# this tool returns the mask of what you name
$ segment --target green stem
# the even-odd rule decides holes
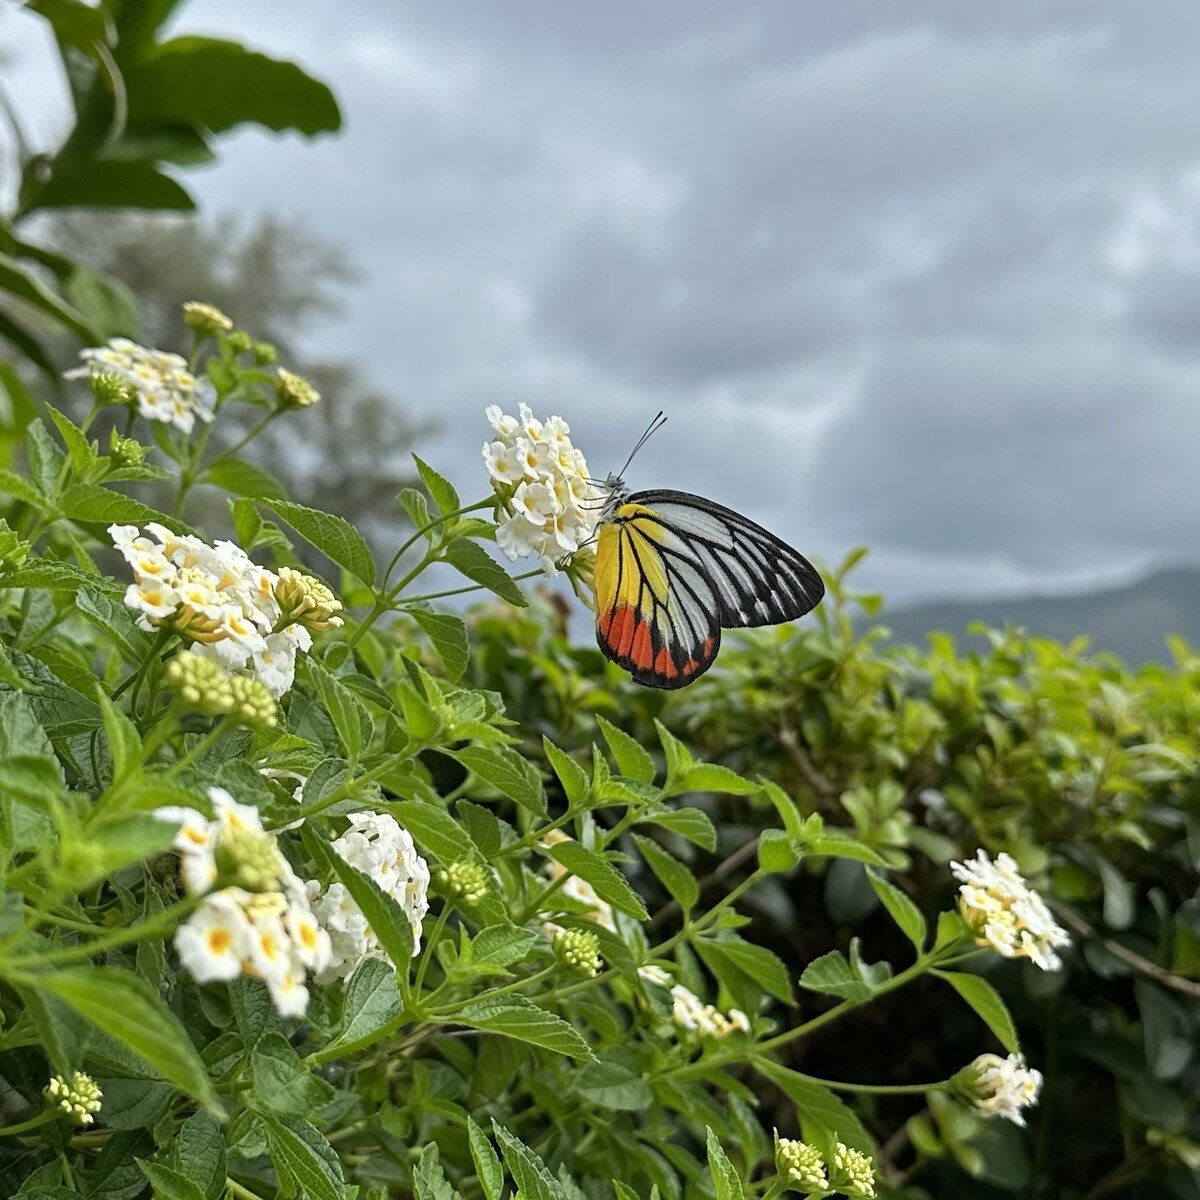
[[[288,822],[307,819],[350,797],[363,787],[377,780],[395,768],[416,755],[423,748],[424,743],[414,740],[405,749],[390,756],[376,766],[354,779],[345,782],[321,799],[290,814]]]
[[[446,899],[436,919],[432,930],[426,941],[425,949],[421,957],[413,987],[413,992],[419,997],[429,964],[433,956],[435,944],[439,940],[454,906],[452,899]]]
[[[489,1001],[494,997],[514,992],[520,989],[541,981],[556,972],[559,968],[557,963],[552,963],[542,969],[502,986],[488,989],[485,995]],[[429,1016],[435,1019],[452,1017],[461,1007],[461,1002],[457,1002],[430,1010]]]
[[[945,1080],[921,1084],[899,1085],[876,1085],[844,1082],[805,1076],[805,1078],[822,1085],[832,1090],[858,1094],[900,1095],[905,1094],[922,1094],[947,1088],[950,1080]]]
[[[403,554],[430,531],[450,521],[472,512],[491,507],[495,502],[494,498],[490,497],[450,512],[442,514],[414,532],[414,534],[401,544],[392,557],[384,573],[380,591],[386,593],[391,575]]]
[[[238,717],[234,714],[223,715],[213,728],[196,742],[187,753],[168,769],[162,777],[162,782],[168,782],[198,759],[226,733],[237,725]]]
[[[270,424],[286,410],[282,409],[274,409],[262,418],[240,439],[232,446],[214,457],[205,468],[205,476],[215,466],[234,455],[247,444],[254,439]]]
[[[26,968],[38,968],[51,963],[64,963],[85,960],[99,952],[164,934],[197,907],[204,897],[199,895],[192,895],[183,898],[144,922],[110,931],[85,943],[54,949],[39,951],[33,955],[13,959],[6,967],[18,973]],[[33,977],[26,977],[27,982]]]
[[[166,647],[174,635],[170,629],[160,628],[155,635],[146,654],[133,675],[129,676],[110,693],[110,699],[116,700],[131,686],[135,686],[135,697],[142,680],[152,664]]]
[[[486,585],[478,584],[473,584],[446,590],[418,595],[405,598],[404,603],[406,605],[470,593],[486,589]],[[545,574],[541,567],[530,570],[511,577],[515,581],[520,581]]]
[[[315,1067],[332,1060],[350,1057],[375,1044],[390,1037],[415,1017],[409,1009],[405,1008],[398,1014],[364,1036],[351,1042],[331,1045],[306,1057],[303,1061],[306,1066]]]
[[[15,1136],[56,1120],[60,1114],[55,1110],[48,1109],[22,1122],[0,1128],[0,1137]]]

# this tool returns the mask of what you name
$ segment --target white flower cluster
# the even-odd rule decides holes
[[[45,1091],[52,1102],[77,1125],[91,1125],[94,1121],[94,1116],[102,1107],[102,1091],[91,1075],[75,1070],[69,1082],[61,1075],[53,1075]]]
[[[187,435],[191,433],[197,418],[205,422],[212,422],[215,390],[207,378],[196,379],[188,370],[186,360],[177,354],[145,348],[125,338],[112,338],[105,347],[86,348],[79,353],[85,365],[66,372],[64,377],[69,379],[111,375],[131,390],[136,400],[139,415],[152,420],[173,424]]]
[[[951,871],[962,884],[959,891],[959,909],[965,923],[980,945],[987,945],[1006,958],[1027,957],[1043,970],[1058,970],[1062,964],[1054,948],[1070,944],[1070,936],[1054,919],[1045,903],[1021,876],[1013,859],[1001,852],[993,864],[985,850],[979,850],[974,859],[951,863]]]
[[[575,552],[592,537],[599,512],[584,456],[571,442],[567,422],[555,415],[543,422],[534,418],[528,406],[521,403],[519,418],[504,414],[497,405],[486,408],[486,416],[497,436],[483,445],[483,456],[495,488],[503,495],[507,518],[498,525],[496,539],[500,550],[513,562],[535,552],[549,575],[557,574],[557,561]]]
[[[1039,1071],[1026,1067],[1023,1056],[1010,1054],[1006,1059],[994,1054],[985,1054],[977,1057],[962,1074],[963,1080],[962,1090],[976,1112],[985,1117],[1001,1117],[1024,1127],[1025,1122],[1021,1109],[1036,1105],[1043,1077]]]
[[[284,613],[275,594],[280,576],[254,563],[239,546],[224,540],[210,546],[193,536],[177,535],[158,523],[145,526],[151,537],[144,536],[136,525],[111,525],[108,531],[114,543],[132,569],[136,581],[125,591],[125,604],[138,613],[137,625],[146,631],[165,626],[194,642],[193,651],[218,662],[229,672],[259,679],[277,700],[293,686],[297,652],[310,650],[313,635],[299,622],[278,628]]]
[[[205,898],[175,934],[175,946],[183,966],[198,982],[225,981],[243,974],[262,979],[280,1015],[302,1017],[307,1007],[306,972],[320,973],[330,964],[332,952],[329,936],[320,926],[310,906],[305,885],[280,852],[273,836],[263,830],[257,809],[237,803],[224,789],[211,788],[208,793],[217,817],[211,821],[193,808],[161,807],[154,815],[179,825],[174,844],[181,856],[181,877],[188,894],[202,894]],[[209,892],[223,873],[255,887],[229,886]]]
[[[428,911],[429,867],[417,852],[411,835],[389,815],[367,810],[349,816],[350,829],[332,843],[334,851],[345,861],[367,875],[401,906],[410,921],[414,940],[414,956],[419,952],[423,920]],[[387,956],[361,910],[342,883],[335,881],[322,893],[317,883],[308,883],[308,893],[318,920],[331,938],[332,950],[329,960],[317,975],[317,982],[323,984],[348,975],[366,958]]]
[[[639,967],[639,975],[648,982],[659,987],[668,988],[673,1004],[672,1020],[683,1030],[707,1038],[723,1038],[735,1032],[749,1033],[751,1029],[749,1018],[740,1009],[731,1009],[727,1015],[712,1005],[705,1003],[689,989],[681,984],[672,984],[672,978],[663,968],[653,965]]]

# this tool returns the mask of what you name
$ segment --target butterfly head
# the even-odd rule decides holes
[[[630,494],[630,490],[620,475],[610,472],[602,483],[598,484],[601,502],[598,523],[611,519],[617,510]]]

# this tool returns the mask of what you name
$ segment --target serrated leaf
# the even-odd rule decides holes
[[[196,1113],[186,1119],[179,1128],[174,1140],[175,1164],[179,1171],[198,1185],[207,1200],[219,1200],[225,1189],[226,1173],[226,1160],[225,1145],[221,1128],[213,1118],[205,1113]]]
[[[151,1186],[156,1200],[205,1200],[205,1195],[198,1185],[181,1172],[157,1163],[136,1159],[138,1168]]]
[[[782,829],[766,829],[760,834],[758,846],[758,859],[761,867],[765,872],[780,873],[793,869],[799,862],[801,857],[792,838]]]
[[[132,662],[142,662],[151,644],[151,635],[137,627],[128,609],[103,592],[94,588],[90,584],[80,588],[75,597],[75,605],[78,611],[104,634],[120,646],[126,658]]]
[[[561,1185],[548,1170],[539,1156],[493,1118],[493,1131],[514,1182],[523,1200],[568,1200]]]
[[[587,794],[589,782],[585,769],[569,755],[544,736],[543,741],[543,749],[549,763],[561,783],[569,807],[574,807],[582,803]]]
[[[499,1158],[487,1137],[473,1119],[468,1115],[467,1122],[469,1144],[472,1157],[476,1170],[476,1175],[486,1200],[499,1200],[504,1186],[504,1178]]]
[[[610,862],[594,851],[588,849],[577,841],[566,841],[551,846],[547,852],[570,873],[590,884],[599,897],[616,909],[640,921],[648,920],[648,913],[643,902],[621,872]]]
[[[407,610],[430,640],[442,661],[447,678],[454,684],[462,678],[469,661],[469,646],[466,626],[462,619],[452,614],[435,612],[428,609],[413,608]]]
[[[412,456],[421,479],[442,516],[454,512],[462,507],[457,491],[447,479],[414,453]]]
[[[211,464],[205,475],[205,482],[230,492],[237,496],[252,499],[286,499],[286,491],[280,481],[258,466],[229,455]]]
[[[932,973],[949,983],[984,1022],[1010,1054],[1020,1054],[1019,1037],[1012,1019],[1004,1002],[994,987],[981,976],[966,973],[936,970]]]
[[[150,522],[162,523],[173,529],[188,529],[179,520],[158,511],[135,499],[94,484],[75,484],[62,496],[59,506],[64,515],[85,524],[105,524],[114,523],[144,525]]]
[[[811,991],[836,996],[842,999],[857,1001],[866,1000],[871,994],[871,988],[855,974],[849,962],[841,952],[835,950],[821,956],[809,963],[800,977],[799,985]]]
[[[711,851],[715,850],[717,842],[717,832],[710,817],[700,809],[689,807],[675,809],[665,809],[652,812],[641,818],[639,823],[651,823],[676,833],[706,850]]]
[[[707,1127],[707,1157],[714,1188],[716,1200],[745,1200],[745,1188],[740,1175],[725,1153],[712,1129]]]
[[[875,850],[856,839],[836,834],[824,834],[812,841],[809,849],[810,855],[849,859],[873,866],[887,866],[886,862]]]
[[[437,1143],[429,1142],[423,1147],[412,1175],[415,1200],[456,1200],[460,1195],[450,1184],[441,1165]]]
[[[650,1085],[633,1063],[614,1058],[611,1053],[603,1059],[586,1065],[575,1075],[574,1086],[587,1099],[600,1107],[615,1111],[643,1111],[654,1102],[654,1095]]]
[[[627,733],[612,724],[602,716],[598,715],[596,719],[621,774],[640,783],[652,784],[656,774],[653,759],[640,743]]]
[[[370,1035],[398,1015],[402,1007],[394,968],[379,958],[368,958],[353,971],[346,985],[340,1027],[335,1037],[324,1047],[325,1051],[352,1044]]]
[[[594,1056],[588,1044],[573,1026],[555,1014],[539,1007],[522,997],[509,996],[492,999],[484,998],[467,1005],[455,1015],[444,1019],[499,1034],[580,1060],[591,1060]]]
[[[512,925],[495,925],[482,928],[472,942],[472,962],[477,967],[506,968],[524,959],[537,940],[537,936],[532,931]]]
[[[893,884],[872,872],[868,872],[868,878],[872,888],[897,925],[914,946],[919,953],[923,950],[927,929],[924,917],[913,901]]]
[[[307,1200],[344,1200],[345,1190],[341,1162],[321,1133],[307,1121],[299,1118],[260,1114],[266,1134],[271,1158],[279,1172],[301,1189]]]
[[[746,941],[735,934],[728,934],[716,939],[697,940],[693,945],[707,962],[715,958],[739,971],[758,987],[786,1003],[792,1000],[791,978],[783,961],[770,950]]]
[[[418,800],[388,802],[386,808],[412,835],[421,846],[444,864],[474,857],[471,844],[462,827],[444,808]]]
[[[334,1098],[335,1092],[330,1084],[303,1065],[296,1051],[281,1033],[272,1031],[263,1035],[253,1047],[250,1062],[250,1075],[255,1101],[264,1108],[283,1115],[300,1116],[314,1112]]]
[[[825,1086],[799,1073],[758,1058],[754,1063],[759,1071],[778,1086],[795,1104],[805,1141],[816,1145],[827,1159],[833,1157],[834,1142],[839,1141],[873,1158],[877,1152],[874,1141],[854,1112]]]
[[[282,500],[270,500],[264,502],[299,535],[334,562],[341,566],[369,586],[373,586],[376,574],[376,565],[368,543],[354,527],[342,517]]]
[[[650,838],[635,834],[634,839],[651,869],[669,893],[679,904],[685,913],[690,912],[699,898],[699,885],[691,871]]]
[[[165,1079],[195,1099],[216,1116],[221,1114],[221,1107],[204,1066],[181,1023],[148,986],[134,975],[115,967],[77,967],[42,973],[22,979],[29,986],[52,993],[81,1015],[129,1049]]]
[[[488,746],[472,745],[447,752],[481,779],[521,806],[540,816],[546,814],[547,808],[542,780],[535,767],[515,751],[503,746]]]
[[[526,607],[528,602],[518,586],[504,570],[475,542],[464,539],[456,539],[445,548],[445,558],[448,563],[474,582],[486,588],[516,607]]]
[[[668,794],[680,794],[688,792],[713,792],[732,795],[749,795],[759,790],[759,784],[744,778],[729,768],[719,764],[705,763],[693,763],[677,775],[674,781],[667,789]]]

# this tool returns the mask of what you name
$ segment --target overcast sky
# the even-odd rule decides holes
[[[356,0],[193,0],[175,22],[181,30],[227,34],[302,63],[333,86],[345,111],[345,132],[313,143],[246,132],[222,144],[219,166],[185,177],[207,211],[288,212],[343,243],[364,277],[320,343],[359,361],[374,382],[442,420],[442,433],[425,447],[468,494],[482,493],[482,407],[490,402],[564,414],[597,474],[615,466],[660,406],[671,420],[630,471],[633,487],[681,486],[734,505],[827,562],[862,542],[873,550],[860,576],[890,598],[1026,590],[1117,578],[1156,562],[1200,559],[1200,133],[1200,6],[1190,2],[917,3],[729,3],[724,0],[388,4]],[[35,17],[7,12],[0,38],[18,56],[8,82],[43,138],[54,133],[59,92]]]

